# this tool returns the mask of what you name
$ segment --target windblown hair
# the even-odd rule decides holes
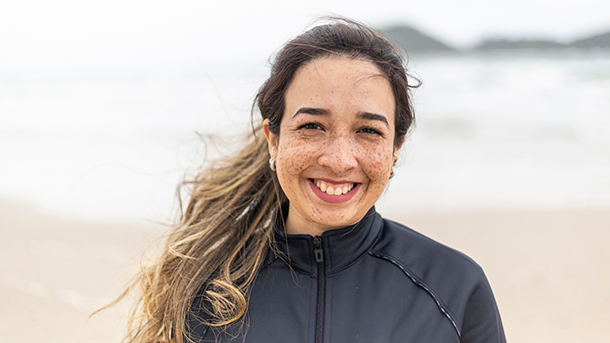
[[[194,298],[203,293],[211,319],[205,325],[221,327],[239,320],[245,314],[247,307],[247,292],[268,252],[273,246],[273,225],[280,203],[286,200],[275,173],[268,166],[269,154],[266,140],[262,131],[262,120],[269,119],[270,130],[278,135],[285,104],[285,93],[297,70],[313,60],[331,56],[343,56],[370,61],[380,69],[391,85],[396,104],[394,146],[399,147],[414,120],[409,83],[401,54],[386,38],[364,25],[345,19],[331,18],[329,23],[314,27],[290,41],[279,51],[273,61],[270,76],[257,93],[252,112],[260,111],[261,118],[256,121],[250,139],[242,150],[234,156],[218,160],[206,167],[192,180],[183,184],[190,189],[190,199],[178,224],[168,235],[160,256],[142,269],[123,296],[136,290],[138,300],[130,315],[125,341],[130,343],[185,342],[187,335],[186,320]]]

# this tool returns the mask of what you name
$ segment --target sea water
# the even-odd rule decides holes
[[[188,62],[149,66],[109,66],[92,68],[25,69],[0,71],[0,197],[37,203],[42,210],[63,216],[110,220],[168,220],[176,208],[176,188],[180,181],[191,176],[203,162],[219,154],[213,142],[203,143],[201,135],[233,136],[242,134],[249,129],[251,103],[256,91],[269,72],[265,61],[240,60],[206,64]],[[610,206],[610,51],[494,53],[412,57],[409,66],[412,74],[423,82],[413,93],[418,124],[400,151],[397,171],[377,207],[384,213],[494,209],[538,209]]]

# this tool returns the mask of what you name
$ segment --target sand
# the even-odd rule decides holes
[[[595,343],[610,342],[610,213],[608,209],[589,210],[525,211],[477,211],[458,213],[432,213],[404,216],[388,216],[469,255],[484,268],[495,292],[509,342],[584,342]],[[145,248],[156,240],[164,230],[163,226],[146,222],[126,224],[85,222],[64,219],[42,214],[34,206],[0,199],[0,343],[22,343],[121,342],[128,302],[124,302],[89,319],[89,314],[118,295],[135,270]]]
[[[150,223],[120,224],[74,221],[42,215],[35,207],[0,200],[0,343],[22,343],[121,342],[128,303],[122,303],[89,319],[90,314],[120,294],[129,279],[136,269],[145,248],[161,234],[161,227]]]

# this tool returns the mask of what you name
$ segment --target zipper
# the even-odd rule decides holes
[[[324,316],[325,294],[325,272],[324,257],[322,243],[322,238],[318,236],[313,237],[314,250],[317,266],[317,300],[316,315],[315,338],[315,343],[323,343]]]

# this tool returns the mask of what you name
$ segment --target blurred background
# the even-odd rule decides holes
[[[0,343],[31,342],[120,342],[130,299],[89,319],[89,314],[118,295],[136,268],[146,247],[164,234],[176,211],[176,185],[218,152],[202,142],[201,135],[237,136],[249,129],[251,101],[269,71],[268,58],[286,41],[314,24],[313,18],[335,14],[359,20],[386,33],[408,52],[409,70],[423,84],[413,92],[418,125],[400,153],[397,174],[377,206],[379,212],[470,255],[484,267],[495,291],[509,342],[609,342],[610,313],[610,185],[610,3],[600,0],[516,0],[509,2],[429,0],[425,1],[286,1],[272,0],[219,2],[203,1],[54,1],[6,2],[0,5]]]

